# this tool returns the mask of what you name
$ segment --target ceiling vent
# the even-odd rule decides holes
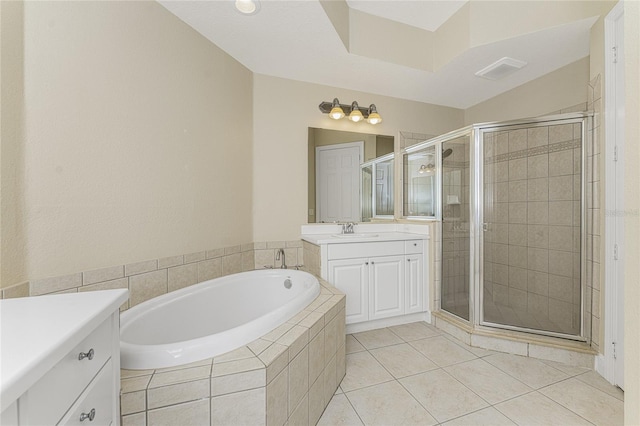
[[[499,80],[511,74],[527,65],[527,62],[507,57],[504,57],[475,73],[476,76],[492,80]]]

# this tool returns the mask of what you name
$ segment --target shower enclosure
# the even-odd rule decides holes
[[[589,340],[591,316],[587,315],[590,286],[586,286],[586,224],[585,203],[586,139],[591,120],[590,115],[574,113],[516,121],[473,125],[405,149],[405,162],[422,152],[433,149],[439,161],[438,191],[435,219],[441,219],[440,258],[440,309],[477,327],[501,328],[579,340]]]

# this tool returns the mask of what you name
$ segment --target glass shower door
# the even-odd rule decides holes
[[[446,311],[466,320],[470,320],[470,253],[470,234],[471,154],[471,132],[465,135],[442,142],[442,233],[441,308]]]
[[[483,204],[482,211],[484,227],[481,238],[483,256],[482,265],[482,323],[487,325],[577,336],[581,334],[581,219],[582,131],[581,124],[575,122],[535,123],[517,126],[484,129],[480,134],[482,142],[482,180]]]

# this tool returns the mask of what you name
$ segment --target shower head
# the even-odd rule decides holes
[[[449,149],[443,150],[442,155],[442,159],[446,158],[452,154],[453,151],[450,147]]]

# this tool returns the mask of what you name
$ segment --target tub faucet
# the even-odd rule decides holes
[[[282,269],[286,269],[287,267],[285,261],[285,253],[283,249],[281,248],[277,251],[275,260],[281,260],[281,264],[280,268]]]

